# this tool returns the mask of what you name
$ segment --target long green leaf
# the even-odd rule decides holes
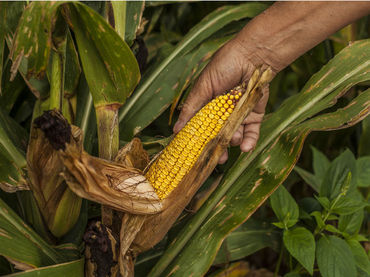
[[[8,160],[13,161],[18,168],[24,168],[26,165],[25,153],[19,148],[15,145],[11,135],[8,131],[9,129],[7,130],[4,118],[1,112],[0,113],[0,153],[2,153]]]
[[[129,47],[107,22],[97,13],[85,5],[75,3],[70,9],[70,24],[75,34],[79,52],[87,82],[93,97],[95,107],[116,104],[122,105],[125,101],[127,96],[131,93],[139,80],[140,76],[138,65],[134,56]]]
[[[25,150],[28,136],[27,132],[16,122],[1,110],[0,111],[0,186],[8,192],[25,188],[24,172],[22,171],[26,166]]]
[[[127,1],[126,13],[125,30],[125,41],[126,41],[128,45],[132,45],[133,42],[136,37],[136,33],[140,26],[142,19],[145,3],[145,1]]]
[[[2,91],[0,97],[0,107],[2,111],[8,114],[9,114],[12,109],[13,108],[18,97],[21,93],[22,91],[25,87],[25,83],[21,75],[17,74],[15,78],[12,82],[8,81],[10,80],[10,70],[11,64],[10,60],[6,60],[4,64],[2,80],[5,81],[1,84],[2,88]]]
[[[225,6],[213,12],[207,16],[199,23],[193,27],[168,57],[164,59],[156,69],[142,81],[132,97],[128,100],[124,107],[121,109],[119,118],[121,122],[126,116],[130,114],[132,109],[136,102],[153,84],[161,74],[168,74],[168,67],[171,62],[192,50],[204,40],[221,28],[231,22],[237,20],[248,17],[253,17],[264,10],[268,5],[257,3],[248,3],[246,4],[231,6]]]
[[[213,264],[226,264],[243,258],[252,254],[261,249],[268,247],[277,250],[281,239],[279,231],[272,227],[271,223],[267,222],[261,222],[257,220],[250,219],[227,236],[223,242],[218,252]]]
[[[17,214],[8,207],[2,199],[0,199],[0,254],[11,260],[16,262],[25,268],[45,266],[63,262],[66,261],[64,257],[43,240],[43,239],[21,220]]]
[[[226,235],[250,216],[267,198],[287,176],[295,164],[305,138],[310,131],[332,129],[353,124],[367,115],[369,108],[369,90],[363,93],[344,109],[339,110],[333,114],[323,115],[303,123],[305,119],[313,116],[321,110],[334,104],[336,99],[348,88],[356,83],[370,79],[370,40],[356,42],[342,51],[316,74],[311,79],[303,89],[301,93],[292,97],[285,102],[278,111],[271,115],[263,124],[261,128],[261,134],[258,145],[252,153],[242,155],[231,170],[227,173],[214,193],[177,237],[175,242],[171,244],[157,265],[153,270],[151,276],[159,276],[166,269],[167,274],[173,270],[173,275],[181,276],[185,271],[187,275],[192,274],[201,274],[206,271],[223,239]]]
[[[112,1],[111,3],[113,11],[114,17],[114,25],[115,29],[122,39],[123,39],[127,42],[125,39],[126,25],[126,12],[127,2],[125,1]]]
[[[84,271],[84,260],[83,258],[78,260],[70,262],[44,267],[39,268],[31,270],[27,270],[22,272],[6,275],[9,276],[32,277],[47,277],[51,276],[56,277],[66,277],[64,276],[73,277],[81,277],[85,276]]]
[[[27,6],[18,25],[11,51],[11,56],[13,61],[12,72],[13,76],[15,76],[21,61],[23,57],[28,58],[28,63],[27,76],[41,77],[44,72],[45,72],[49,58],[52,41],[51,33],[52,31],[54,19],[58,8],[64,2],[33,2]]]
[[[356,276],[356,270],[354,257],[350,248],[347,243],[343,240],[335,236],[324,236],[320,238],[317,244],[316,254],[317,256],[317,261],[320,272],[323,277],[339,277]]]
[[[131,46],[136,37],[136,33],[140,26],[145,5],[145,1],[112,1],[111,3],[112,5],[114,16],[115,29],[120,36],[124,39],[127,44]]]

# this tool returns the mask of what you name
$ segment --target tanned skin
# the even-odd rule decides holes
[[[216,96],[236,86],[244,81],[248,81],[255,69],[259,67],[266,68],[270,66],[276,74],[282,70],[303,54],[343,27],[370,13],[370,2],[277,2],[252,20],[230,41],[218,50],[210,62],[201,74],[183,106],[178,120],[174,127],[174,132],[177,133],[198,110]],[[254,110],[244,121],[232,138],[231,145],[240,145],[242,152],[248,152],[254,148],[259,137],[260,127],[264,114],[269,94],[268,87],[265,88],[264,96],[256,106]],[[218,163],[224,163],[228,157],[226,151]]]

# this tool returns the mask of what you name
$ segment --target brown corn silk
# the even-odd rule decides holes
[[[243,85],[234,89],[242,94],[233,111],[224,122],[217,134],[213,136],[201,147],[200,156],[194,161],[192,165],[176,186],[168,185],[161,186],[160,182],[154,181],[154,186],[157,186],[156,190],[159,191],[159,196],[162,200],[163,208],[162,212],[155,215],[148,216],[141,229],[137,235],[131,247],[136,252],[141,252],[151,248],[163,238],[180,214],[190,201],[198,189],[209,176],[217,164],[219,159],[227,147],[233,135],[244,119],[254,108],[263,95],[262,88],[270,82],[273,76],[273,71],[269,68],[261,74],[260,70],[256,70],[249,81],[247,86]],[[161,190],[167,191],[169,188],[172,193],[167,194]],[[153,174],[150,168],[145,175]],[[155,166],[156,161],[152,162]],[[162,152],[166,153],[166,149]]]

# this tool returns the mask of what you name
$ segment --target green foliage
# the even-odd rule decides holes
[[[266,247],[269,247],[273,249],[278,249],[278,243],[280,238],[279,233],[271,226],[269,222],[262,222],[258,220],[251,219],[239,227],[226,238],[221,246],[213,263],[215,265],[220,264],[224,264],[241,259],[257,251]]]
[[[78,260],[70,262],[65,263],[61,263],[56,265],[44,267],[37,269],[33,269],[7,275],[8,276],[34,277],[46,277],[50,276],[61,277],[67,276],[74,277],[79,277],[84,276],[84,260],[83,258]]]
[[[333,161],[312,146],[313,172],[295,165],[301,152],[305,138],[312,131],[349,127],[363,119],[369,111],[370,91],[366,85],[370,78],[369,40],[358,41],[345,48],[349,41],[366,37],[366,21],[358,24],[358,37],[349,37],[349,30],[340,32],[304,55],[276,77],[270,88],[269,110],[273,111],[263,123],[259,144],[250,155],[243,154],[219,171],[225,173],[221,183],[194,216],[184,213],[186,220],[176,225],[168,240],[144,255],[137,263],[143,276],[160,276],[171,273],[175,276],[202,275],[213,265],[221,265],[242,259],[264,248],[280,251],[284,263],[289,265],[289,277],[319,271],[324,276],[350,276],[370,274],[370,263],[361,242],[366,240],[363,222],[368,219],[370,167],[369,146],[369,117],[363,121],[361,137]],[[26,154],[31,120],[50,107],[60,107],[69,120],[83,129],[85,150],[95,155],[102,139],[96,135],[113,120],[104,123],[97,109],[122,107],[119,115],[120,141],[125,142],[138,135],[152,154],[156,154],[172,137],[156,137],[171,135],[170,127],[177,115],[176,107],[181,104],[197,78],[214,53],[251,19],[269,6],[265,3],[233,3],[225,7],[222,3],[207,3],[115,2],[59,2],[0,2],[0,64],[0,186],[8,191],[27,189]],[[82,240],[88,218],[94,215],[88,209],[88,202],[80,199],[67,188],[55,214],[58,238],[51,236],[32,192],[0,193],[0,274],[13,274],[8,276],[82,276],[84,260],[78,249],[83,249]],[[318,195],[301,198],[281,185],[293,169]],[[270,196],[271,207],[277,218],[252,218],[243,223]],[[350,88],[353,94],[345,97],[336,102]],[[335,58],[331,48],[342,50]],[[115,113],[115,130],[118,134],[118,117]],[[64,224],[73,218],[78,224]],[[16,273],[15,265],[25,271]],[[361,158],[355,159],[356,147]],[[140,82],[139,64],[143,76]],[[146,47],[149,51],[146,65]],[[118,135],[114,139],[118,146]]]
[[[316,254],[317,256],[317,262],[320,272],[323,277],[332,277],[336,276],[340,277],[351,276],[356,276],[356,270],[354,257],[348,244],[342,239],[338,237],[334,236],[322,236],[319,240],[317,244]]]
[[[83,5],[77,4],[70,8],[70,14],[71,26],[75,34],[80,56],[86,79],[93,97],[95,107],[116,104],[120,105],[124,103],[126,98],[133,90],[140,78],[140,72],[135,57],[128,46],[105,20],[92,10]]]
[[[274,223],[277,227],[286,229],[292,227],[297,222],[299,214],[298,206],[295,201],[286,189],[282,185],[271,195],[270,200],[271,206],[280,222]]]
[[[359,243],[365,238],[360,234],[365,212],[365,208],[369,206],[360,192],[361,182],[353,182],[351,171],[356,165],[359,160],[363,160],[368,157],[361,158],[356,161],[352,153],[348,149],[331,162],[327,159],[325,155],[313,147],[313,167],[316,174],[311,174],[313,179],[306,179],[307,173],[301,170],[296,171],[306,180],[323,180],[320,184],[320,193],[314,196],[322,207],[313,206],[306,200],[304,205],[299,208],[307,211],[306,215],[289,229],[283,223],[285,218],[280,215],[290,213],[281,206],[274,205],[275,194],[280,192],[276,191],[271,198],[271,205],[279,221],[276,225],[283,229],[283,239],[284,245],[292,257],[312,275],[316,258],[318,269],[323,277],[338,276],[356,276],[362,271],[369,274],[370,262],[363,247]],[[285,202],[294,201],[285,189]],[[317,170],[320,163],[326,170]],[[315,225],[306,225],[314,219]],[[310,226],[310,230],[302,226]]]
[[[313,274],[313,270],[315,255],[315,242],[314,237],[310,231],[303,227],[297,227],[291,230],[284,230],[283,237],[284,244],[287,249],[292,256],[312,275]]]

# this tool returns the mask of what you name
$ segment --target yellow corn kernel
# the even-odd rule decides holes
[[[155,160],[148,170],[145,175],[147,179],[154,187],[159,198],[162,199],[166,198],[177,185],[181,182],[183,178],[191,169],[204,149],[205,145],[215,137],[224,125],[227,119],[233,111],[236,103],[241,95],[240,90],[231,90],[231,93],[219,96],[214,99],[200,110],[185,126],[175,137],[163,151],[161,155]]]

